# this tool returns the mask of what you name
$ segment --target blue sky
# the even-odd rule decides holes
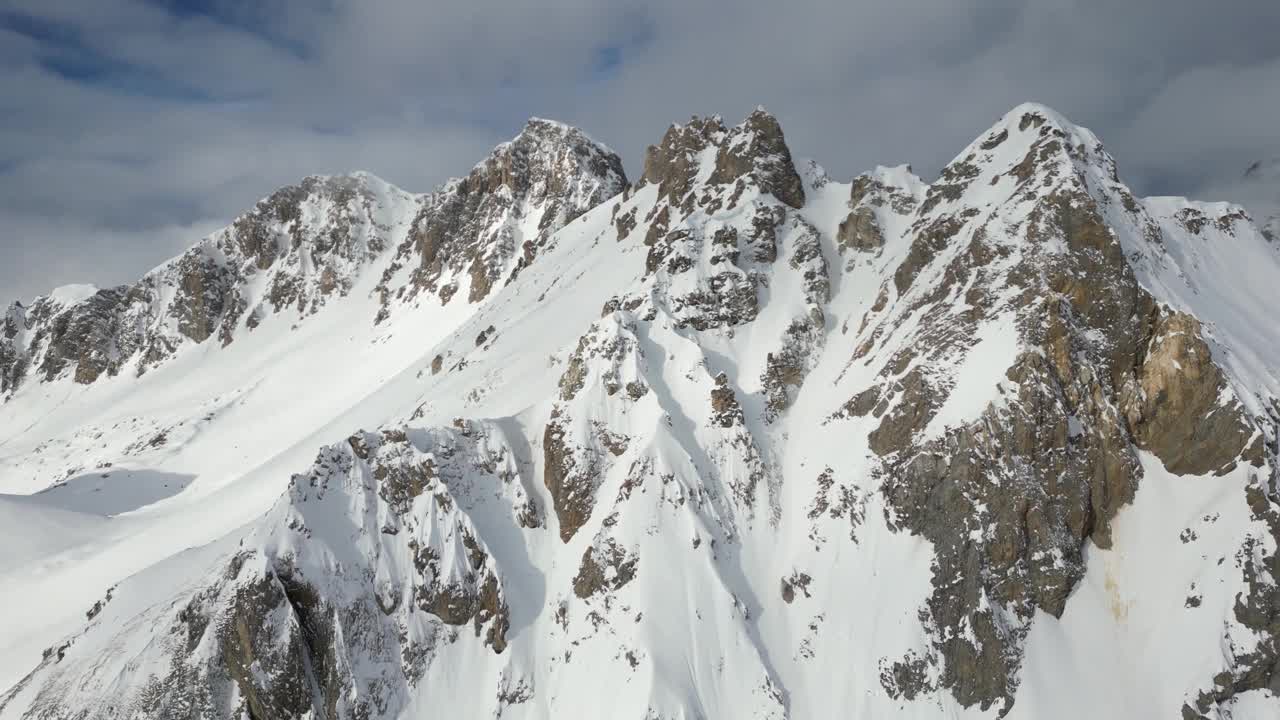
[[[1045,102],[1099,133],[1118,160],[1124,177],[1141,192],[1237,198],[1239,176],[1253,159],[1280,156],[1280,4],[1241,0],[1037,1],[921,0],[909,3],[739,0],[592,0],[431,2],[388,0],[0,0],[0,258],[0,297],[27,297],[67,282],[125,283],[229,220],[275,188],[310,174],[368,170],[410,190],[424,190],[465,170],[534,114],[576,124],[621,152],[633,176],[645,149],[672,122],[711,112],[737,119],[762,102],[779,116],[794,152],[817,159],[836,177],[847,178],[874,165],[907,162],[928,176],[1011,106],[1027,99]]]

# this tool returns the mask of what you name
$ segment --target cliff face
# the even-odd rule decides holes
[[[497,717],[1129,717],[1271,717],[1280,707],[1280,507],[1277,498],[1280,333],[1264,298],[1280,281],[1280,254],[1238,206],[1133,196],[1099,139],[1044,106],[1017,106],[959,154],[930,185],[903,168],[879,168],[843,185],[792,157],[778,121],[761,108],[734,127],[713,116],[672,126],[647,153],[640,181],[627,187],[616,157],[568,127],[537,120],[463,179],[423,198],[369,190],[371,180],[323,181],[316,192],[363,218],[291,239],[288,203],[269,199],[227,233],[215,267],[274,279],[300,257],[281,303],[249,290],[226,347],[187,367],[211,368],[249,332],[248,317],[298,311],[302,328],[356,302],[364,322],[288,339],[289,354],[350,363],[300,387],[314,394],[260,417],[266,382],[208,387],[209,407],[164,402],[164,441],[115,458],[108,413],[96,409],[74,435],[59,427],[40,453],[92,443],[102,462],[196,471],[190,488],[111,522],[166,538],[172,548],[144,550],[115,539],[95,559],[133,563],[88,598],[89,617],[60,620],[44,659],[32,658],[0,701],[0,717],[416,717],[440,713]],[[128,290],[11,309],[6,326],[8,368],[62,362],[61,370],[13,384],[14,402],[39,407],[29,388],[119,372],[83,350],[117,342]],[[210,270],[192,282],[172,326],[185,343],[219,337],[238,302]],[[130,379],[138,395],[161,392],[163,377]],[[43,472],[35,454],[4,472]],[[403,359],[366,370],[358,364],[395,352]],[[180,526],[199,508],[210,518],[197,530]],[[228,445],[248,459],[223,461]]]

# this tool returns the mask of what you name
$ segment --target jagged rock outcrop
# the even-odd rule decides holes
[[[484,300],[498,283],[515,276],[533,261],[555,231],[622,190],[628,184],[620,158],[576,129],[548,120],[532,119],[515,139],[498,147],[466,177],[449,182],[423,203],[378,288],[386,303],[393,289],[410,297],[425,290],[447,302],[458,289],[466,285],[468,303]],[[411,268],[407,286],[395,283],[401,268]]]
[[[886,229],[886,213],[901,217],[910,216],[919,204],[922,185],[912,173],[909,165],[896,168],[877,168],[876,172],[861,175],[854,179],[851,185],[848,203],[851,212],[840,223],[836,236],[837,247],[843,255],[849,251],[864,252],[877,252],[885,245],[887,232],[892,232],[893,228]]]
[[[805,203],[804,189],[777,119],[760,106],[741,123],[729,132],[717,151],[714,170],[708,181],[717,184],[731,184],[748,175],[761,189],[792,208],[802,208]]]
[[[544,481],[553,501],[561,540],[568,542],[592,515],[598,490],[616,457],[626,453],[629,437],[608,411],[615,405],[618,413],[629,413],[636,403],[654,403],[646,385],[645,358],[636,334],[635,316],[626,311],[616,311],[604,318],[580,339],[560,380],[560,393],[543,433]]]
[[[805,205],[804,188],[776,119],[760,107],[738,126],[727,128],[719,117],[695,118],[688,124],[671,126],[659,145],[649,147],[639,188],[656,187],[656,200],[646,214],[647,273],[655,275],[656,299],[672,312],[679,325],[696,331],[727,330],[755,321],[761,310],[760,294],[779,270],[776,265],[780,257],[798,275],[801,293],[760,377],[771,419],[786,410],[825,337],[824,305],[830,300],[830,274],[819,231],[797,210]]]

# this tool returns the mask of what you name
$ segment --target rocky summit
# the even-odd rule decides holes
[[[1276,718],[1280,709],[1280,332],[1273,310],[1280,246],[1240,205],[1135,196],[1100,139],[1043,105],[1022,104],[995,122],[928,183],[905,166],[877,168],[843,183],[791,153],[779,121],[762,107],[734,126],[715,116],[672,125],[648,151],[634,184],[616,154],[577,129],[537,118],[463,177],[424,195],[402,191],[368,174],[310,178],[269,195],[232,224],[129,285],[104,289],[76,285],[7,309],[0,332],[0,644],[0,718],[299,719],[456,717],[517,718]]]

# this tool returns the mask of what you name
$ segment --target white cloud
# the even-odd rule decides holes
[[[1276,127],[1279,6],[1245,0],[1218,3],[1078,0],[872,2],[656,0],[555,0],[543,3],[485,0],[471,2],[222,0],[214,14],[175,14],[144,0],[10,0],[0,15],[0,250],[23,249],[18,262],[0,264],[0,296],[23,295],[68,279],[121,282],[172,253],[171,234],[228,220],[271,190],[308,174],[367,169],[411,190],[423,190],[470,167],[491,145],[515,133],[527,116],[540,114],[577,124],[621,151],[634,176],[646,145],[656,141],[670,122],[716,111],[734,120],[762,102],[779,115],[794,150],[847,177],[876,163],[912,162],[923,173],[933,172],[1011,106],[1028,98],[1048,103],[1102,135],[1139,191],[1201,193],[1227,187],[1253,157],[1280,156]],[[84,259],[77,278],[55,268],[68,248]]]

